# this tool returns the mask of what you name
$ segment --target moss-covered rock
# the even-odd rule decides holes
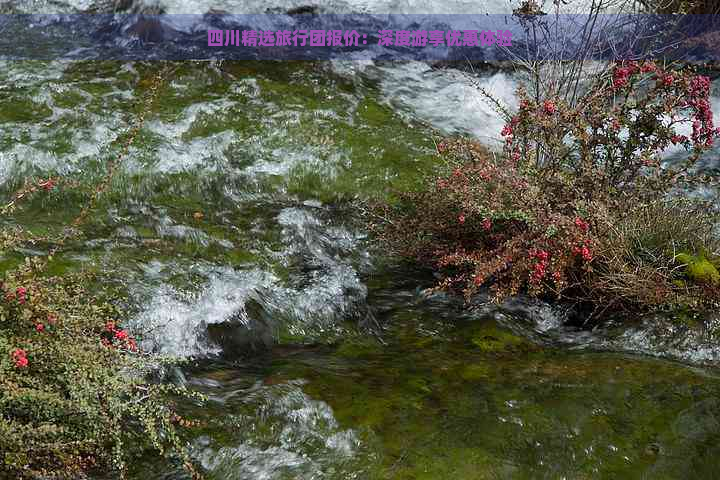
[[[500,352],[514,349],[526,343],[522,338],[515,335],[492,324],[487,324],[478,329],[473,335],[471,340],[474,345],[484,352]]]
[[[685,273],[688,278],[695,283],[716,285],[720,284],[720,274],[711,261],[701,256],[695,256],[681,252],[675,259],[680,263],[686,265]]]

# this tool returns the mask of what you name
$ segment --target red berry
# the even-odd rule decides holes
[[[123,330],[116,330],[114,336],[119,340],[126,340],[128,337],[128,333]]]

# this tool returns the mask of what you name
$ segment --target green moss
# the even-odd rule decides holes
[[[54,103],[58,106],[62,108],[70,108],[77,107],[81,105],[87,101],[79,92],[70,90],[70,91],[57,92],[53,92],[52,97]]]
[[[393,121],[393,111],[387,107],[369,99],[365,99],[359,107],[358,110],[358,114],[363,121],[364,125],[383,127]]]
[[[720,284],[720,274],[714,264],[703,256],[695,256],[685,253],[681,253],[676,256],[677,261],[682,264],[686,265],[685,273],[688,278],[695,283],[716,285]]]
[[[711,283],[714,285],[720,284],[720,274],[716,268],[707,260],[701,260],[703,261],[695,262],[688,266],[688,274],[690,278],[699,283]]]
[[[500,352],[513,349],[526,342],[522,338],[491,324],[487,324],[478,329],[473,335],[471,340],[474,345],[485,352]]]
[[[81,271],[84,264],[77,260],[74,260],[63,255],[56,255],[52,261],[48,262],[47,266],[44,272],[43,272],[45,276],[61,276]],[[93,266],[93,262],[86,262],[90,265]]]
[[[461,379],[468,381],[477,381],[483,379],[488,378],[490,374],[490,368],[485,364],[472,364],[464,367],[460,373]]]
[[[378,354],[381,350],[381,344],[372,338],[361,338],[355,339],[351,339],[342,343],[336,350],[336,355],[347,358],[358,358],[367,357]]]
[[[2,102],[2,108],[0,110],[0,123],[11,123],[16,122],[20,123],[35,122],[51,116],[52,112],[50,108],[45,105],[34,102],[32,100],[15,97],[9,102]]]
[[[232,249],[225,254],[228,259],[234,266],[238,266],[255,262],[258,260],[256,255],[252,253],[245,250],[235,248],[237,249]]]
[[[24,260],[24,256],[16,252],[12,251],[2,251],[0,254],[0,272],[5,272],[17,268]]]
[[[89,94],[99,97],[112,93],[113,90],[111,85],[109,83],[105,83],[101,81],[94,81],[82,83],[79,87]]]
[[[417,376],[408,378],[406,383],[409,390],[421,395],[431,393],[432,389],[428,381],[424,378]]]

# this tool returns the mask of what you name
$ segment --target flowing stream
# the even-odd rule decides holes
[[[447,134],[465,134],[496,147],[502,122],[472,84],[475,80],[512,107],[517,80],[511,73],[493,69],[470,73],[418,63],[389,64],[369,60],[353,62],[183,62],[160,88],[158,99],[105,194],[83,227],[83,235],[53,261],[53,274],[95,268],[108,280],[97,287],[125,296],[130,327],[146,349],[190,360],[169,378],[208,395],[208,405],[180,404],[181,411],[203,423],[200,434],[188,439],[193,455],[211,479],[456,479],[715,478],[720,470],[720,394],[718,320],[657,318],[595,331],[573,331],[563,327],[559,309],[520,298],[468,311],[456,299],[423,293],[434,278],[385,256],[369,243],[357,199],[390,198],[395,190],[415,187],[436,162],[434,141]],[[158,63],[0,61],[0,181],[5,194],[17,189],[26,175],[61,175],[78,183],[27,203],[8,221],[40,234],[59,233],[75,216],[122,146],[116,139],[136,121],[141,97],[162,65]],[[438,10],[440,2],[375,0],[322,6],[330,10],[416,12]],[[170,13],[206,11],[211,8],[263,10],[267,2],[168,1],[160,5]],[[132,467],[132,479],[188,479],[180,467],[150,456]],[[89,3],[47,1],[12,2],[14,11],[73,11],[89,8]],[[446,9],[504,11],[506,6],[457,0]],[[45,250],[7,251],[0,261],[7,267]],[[270,5],[285,10],[302,4],[294,1]],[[707,159],[706,168],[717,168],[717,151]],[[717,118],[720,100],[712,99]]]

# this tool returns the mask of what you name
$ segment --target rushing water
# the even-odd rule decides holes
[[[53,261],[55,274],[87,267],[105,273],[106,287],[127,297],[128,323],[147,349],[192,360],[172,378],[208,395],[208,405],[182,404],[179,408],[202,423],[188,442],[195,458],[214,479],[280,479],[713,478],[720,467],[720,383],[715,366],[720,357],[717,320],[700,327],[693,319],[639,319],[636,324],[593,332],[568,330],[556,308],[515,298],[501,306],[482,305],[470,312],[453,299],[422,294],[434,279],[384,257],[368,242],[356,199],[390,197],[396,189],[412,188],[433,165],[436,138],[444,134],[470,134],[493,147],[502,123],[472,84],[479,83],[511,106],[516,80],[508,73],[436,69],[422,63],[382,64],[368,60],[355,62],[184,63],[177,66],[105,194],[83,227],[83,235]],[[27,62],[0,64],[0,180],[6,193],[19,186],[26,175],[60,175],[78,182],[24,204],[9,221],[40,234],[57,234],[76,216],[122,145],[118,139],[139,114],[139,100],[162,65],[149,62]],[[172,463],[150,458],[133,466],[134,478],[186,478]],[[426,4],[376,3],[352,6],[356,10],[420,11]],[[197,11],[234,5],[167,1],[164,9]],[[5,252],[4,266],[47,249],[41,244],[32,251]],[[68,9],[68,4],[17,2],[19,9]],[[462,12],[469,2],[455,2],[452,7]],[[77,1],[68,10],[89,8]]]

